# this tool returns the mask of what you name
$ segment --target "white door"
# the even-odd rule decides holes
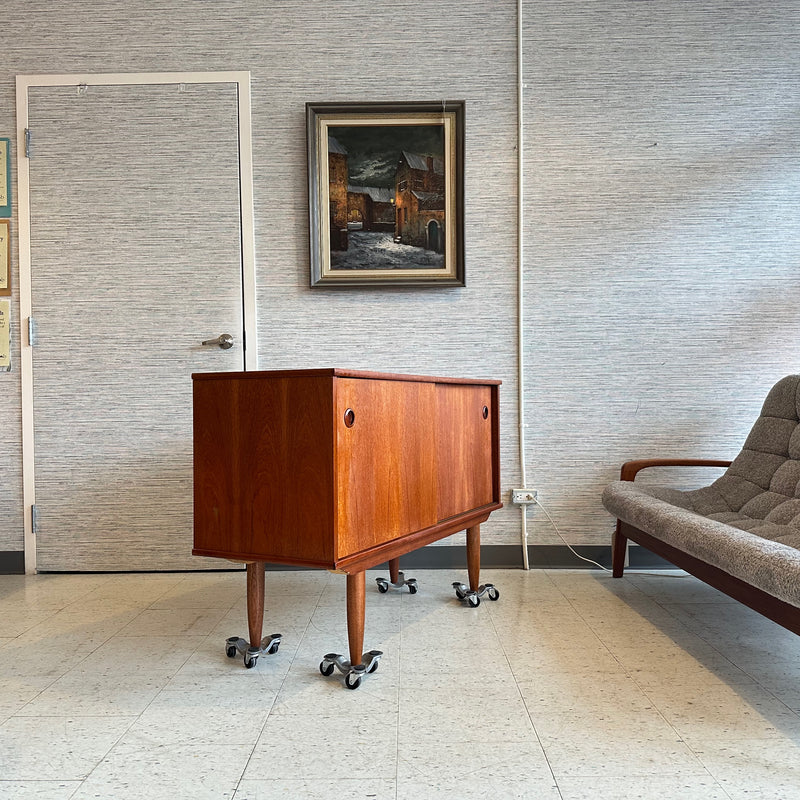
[[[237,83],[199,83],[143,85],[31,86],[28,91],[30,235],[30,300],[35,329],[30,354],[32,371],[36,564],[39,571],[174,570],[224,567],[222,561],[192,557],[192,372],[245,369],[244,343],[242,218]],[[232,347],[203,343],[223,334],[232,336]]]

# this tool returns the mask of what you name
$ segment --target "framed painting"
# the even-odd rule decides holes
[[[408,103],[307,103],[306,109],[309,185],[311,286],[374,286],[390,284],[421,286],[464,286],[464,103],[460,101]]]

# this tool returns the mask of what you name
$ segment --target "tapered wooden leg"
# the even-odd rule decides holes
[[[476,525],[466,530],[467,565],[469,580],[469,588],[474,591],[478,590],[480,583],[480,526]]]
[[[390,576],[390,580],[392,584],[397,584],[399,581],[399,557],[394,559],[390,559],[388,563]]]
[[[265,589],[265,562],[253,562],[247,564],[247,609],[250,643],[251,648],[260,648],[262,639]]]
[[[622,523],[618,519],[612,542],[612,577],[619,578],[623,576],[625,560],[627,548],[627,539],[622,532],[621,527]]]
[[[353,574],[347,574],[347,619],[350,665],[356,665],[362,662],[365,616],[365,574],[363,570]]]

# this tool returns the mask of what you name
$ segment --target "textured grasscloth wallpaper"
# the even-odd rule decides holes
[[[798,180],[800,16],[796,2],[562,2],[524,3],[525,145],[526,404],[529,480],[571,543],[608,543],[612,523],[599,504],[600,491],[626,457],[666,454],[734,455],[772,382],[798,368]],[[260,367],[337,366],[502,379],[503,489],[517,485],[516,218],[516,2],[232,2],[49,3],[15,0],[3,4],[0,135],[14,136],[14,74],[22,73],[248,69],[252,74]],[[308,288],[306,160],[303,112],[305,101],[434,100],[466,100],[466,290],[313,291]],[[0,550],[22,549],[19,360],[16,352],[13,373],[0,375],[4,465],[0,472]],[[483,528],[487,544],[517,543],[519,514],[509,507]],[[531,543],[556,543],[549,523],[535,510],[531,511]]]
[[[743,2],[533,2],[525,4],[526,80],[526,268],[529,275],[526,402],[533,485],[573,541],[608,541],[609,523],[600,508],[597,493],[623,459],[661,455],[734,457],[772,384],[784,374],[800,371],[800,279],[797,222],[800,210],[800,81],[800,7],[791,1],[762,5]],[[533,529],[537,542],[549,536],[548,522],[537,519]]]

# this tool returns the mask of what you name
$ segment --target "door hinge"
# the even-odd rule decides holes
[[[24,144],[25,153],[25,157],[29,159],[32,157],[31,142],[31,128],[24,128],[24,138],[25,146]]]
[[[28,316],[28,343],[30,347],[36,346],[37,342],[37,327],[36,322],[33,316]]]
[[[32,531],[34,534],[39,532],[38,521],[38,514],[37,507],[34,503],[31,507],[31,521]]]

